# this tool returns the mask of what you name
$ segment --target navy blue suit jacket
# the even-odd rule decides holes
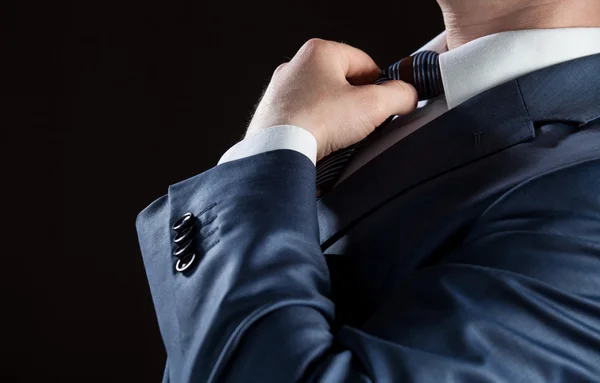
[[[137,220],[138,236],[168,360],[164,380],[172,382],[511,382],[600,382],[600,54],[542,69],[488,90],[444,114],[388,149],[319,200],[315,199],[315,167],[307,157],[290,150],[273,151],[226,163],[172,186],[165,195],[141,212]],[[184,274],[175,270],[172,224],[187,211],[195,214],[195,252],[199,260]]]

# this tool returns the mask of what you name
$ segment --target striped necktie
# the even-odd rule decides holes
[[[390,66],[387,70],[383,70],[379,77],[375,83],[378,85],[390,80],[401,80],[411,84],[416,88],[420,100],[427,100],[438,96],[444,93],[439,63],[439,53],[432,51],[422,51],[403,59]],[[326,193],[335,185],[351,156],[371,138],[375,136],[373,133],[379,131],[392,120],[394,116],[391,116],[371,134],[361,141],[355,144],[337,151],[322,159],[317,165],[317,194],[319,198]]]

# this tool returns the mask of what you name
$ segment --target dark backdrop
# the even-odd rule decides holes
[[[113,3],[82,1],[69,3],[50,1],[38,4],[25,1],[2,4],[3,61],[9,65],[2,87],[3,105],[12,118],[3,125],[2,153],[7,190],[16,198],[5,197],[5,205],[17,210],[18,219],[9,223],[22,234],[4,258],[9,260],[2,274],[9,296],[4,312],[2,374],[11,376],[9,381],[124,381],[159,382],[166,355],[160,336],[138,246],[134,224],[137,213],[175,183],[214,166],[222,154],[241,138],[256,102],[276,66],[292,57],[303,43],[311,37],[342,41],[367,51],[382,68],[410,53],[444,29],[436,1],[324,1],[308,0],[250,1],[233,3],[175,0],[158,2],[134,0]]]

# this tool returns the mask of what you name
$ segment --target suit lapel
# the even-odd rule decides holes
[[[594,55],[552,66],[505,83],[478,95],[444,114],[400,141],[359,169],[317,202],[321,246],[324,250],[345,234],[350,227],[372,211],[400,194],[424,182],[461,166],[535,137],[534,122],[548,119],[574,121],[582,124],[600,115],[600,73],[600,55]]]

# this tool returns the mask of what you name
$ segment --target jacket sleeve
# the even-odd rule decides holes
[[[490,206],[474,225],[462,243],[438,265],[419,270],[406,279],[392,280],[374,315],[360,328],[332,328],[336,309],[330,298],[329,272],[319,245],[315,195],[315,167],[305,155],[289,150],[278,150],[225,163],[169,188],[169,193],[141,212],[137,221],[138,236],[161,331],[168,355],[167,380],[174,382],[293,382],[298,381],[353,382],[502,382],[595,381],[600,375],[600,161],[589,161],[536,177],[513,188]],[[192,212],[197,219],[195,250],[200,259],[188,273],[175,272],[171,225],[186,212]]]

